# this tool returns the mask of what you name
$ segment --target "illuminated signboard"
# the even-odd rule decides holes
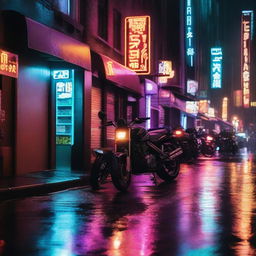
[[[199,103],[199,112],[201,113],[205,113],[203,114],[208,113],[210,103],[209,100],[200,100]]]
[[[211,48],[211,88],[221,88],[222,84],[222,48]]]
[[[234,105],[237,107],[241,107],[242,105],[242,90],[235,90],[234,93]]]
[[[69,70],[54,70],[53,73],[53,79],[69,79]]]
[[[9,76],[11,77],[18,78],[18,55],[16,55],[14,54],[0,49],[0,74],[3,75]]]
[[[228,115],[228,98],[226,97],[224,97],[222,103],[222,117],[223,121],[227,121]]]
[[[198,90],[198,82],[193,80],[188,80],[187,83],[187,93],[188,93],[195,96]]]
[[[196,114],[198,113],[199,105],[198,107],[198,102],[196,101],[186,101],[186,111],[187,113]]]
[[[194,65],[194,57],[195,53],[194,42],[193,21],[193,19],[192,0],[186,0],[185,17],[185,34],[186,32],[185,39],[186,48],[187,64],[191,67],[195,66]]]
[[[253,13],[253,11],[244,11],[242,12],[241,31],[241,84],[243,95],[243,104],[244,108],[249,108],[250,104],[250,58],[252,29]]]
[[[173,78],[175,74],[174,70],[172,68],[172,61],[162,60],[160,60],[159,63],[158,73],[159,77],[159,83],[163,83],[161,84],[167,83],[168,79]]]
[[[215,116],[215,109],[211,107],[209,107],[208,111],[207,116],[210,117],[214,118]]]
[[[131,17],[126,17],[125,20],[125,66],[139,74],[144,75],[150,73],[150,16],[133,16]]]

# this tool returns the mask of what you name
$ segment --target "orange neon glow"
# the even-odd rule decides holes
[[[228,117],[228,98],[226,97],[224,97],[222,103],[222,117],[223,121],[227,121]]]
[[[107,66],[106,73],[107,71],[107,75],[112,76],[114,75],[113,66],[113,62],[111,61],[107,61],[106,66]]]
[[[150,48],[151,47],[150,42],[150,16],[132,16],[125,18],[125,66],[132,70],[141,75],[150,74],[150,67],[151,63]]]
[[[0,49],[0,74],[16,78],[18,77],[18,55],[16,55],[14,54]]]

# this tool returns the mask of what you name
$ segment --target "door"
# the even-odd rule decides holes
[[[0,176],[9,176],[13,174],[14,166],[14,137],[15,139],[14,132],[14,106],[15,84],[15,80],[10,77],[0,75]]]
[[[53,70],[53,85],[55,89],[56,101],[56,132],[55,136],[56,140],[56,169],[65,170],[70,170],[71,168],[72,147],[74,143],[74,70]]]

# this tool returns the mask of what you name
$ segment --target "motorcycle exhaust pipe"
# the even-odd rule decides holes
[[[169,159],[173,160],[175,158],[181,155],[183,152],[181,148],[178,148],[173,151],[169,153]]]

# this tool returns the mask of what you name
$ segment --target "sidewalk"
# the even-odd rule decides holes
[[[35,172],[27,174],[20,176],[4,178],[0,178],[0,201],[8,199],[16,198],[34,195],[38,195],[62,190],[74,187],[83,186],[89,184],[89,174],[84,172],[73,171],[67,170],[44,170],[46,171]]]

